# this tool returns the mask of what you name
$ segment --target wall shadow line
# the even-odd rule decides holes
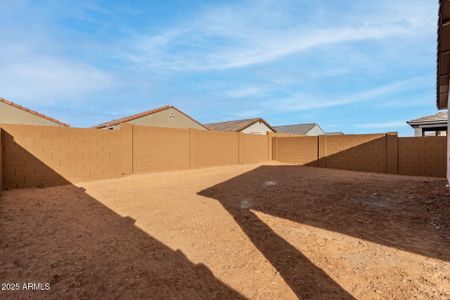
[[[241,294],[216,278],[210,269],[204,264],[193,264],[181,250],[174,251],[136,226],[135,220],[129,217],[122,217],[90,195],[83,188],[75,186],[26,150],[21,150],[24,160],[32,163],[41,172],[30,174],[24,173],[23,176],[45,176],[65,185],[56,187],[15,190],[3,193],[0,205],[0,266],[0,282],[32,282],[51,283],[51,289],[47,291],[1,291],[1,297],[14,299],[31,297],[91,299],[95,298],[162,299],[246,299]]]
[[[346,180],[346,171],[300,166],[283,165],[281,166],[265,165],[201,191],[198,194],[218,201],[229,213],[253,243],[278,271],[298,297],[337,296],[343,298],[353,297],[335,282],[324,272],[315,266],[298,250],[278,235],[251,211],[254,211],[350,236],[367,241],[409,252],[450,262],[450,242],[445,236],[446,213],[439,213],[444,205],[421,198],[429,188],[426,181],[418,181],[416,177],[410,181],[404,176],[398,176],[397,183],[390,175],[361,173],[357,183],[354,178]],[[243,200],[251,202],[251,207],[247,208],[242,206]],[[276,182],[275,186],[264,187],[265,182]],[[440,232],[431,224],[436,224],[442,228]],[[419,197],[408,197],[412,194]]]

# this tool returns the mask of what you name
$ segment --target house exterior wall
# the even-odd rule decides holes
[[[56,126],[60,127],[61,125],[35,115],[2,102],[0,102],[0,124],[7,124],[30,125]]]
[[[323,130],[319,127],[321,126],[315,125],[311,130],[306,133],[307,136],[316,136],[323,135],[325,134]]]
[[[170,128],[192,128],[200,130],[207,130],[199,124],[175,109],[170,108],[165,110],[155,113],[136,119],[126,122],[134,125],[145,126],[159,127]]]
[[[423,131],[421,127],[414,127],[414,136],[419,137],[423,136]]]
[[[260,121],[259,121],[255,123],[241,131],[243,133],[253,134],[257,134],[266,135],[267,132],[274,132],[269,127],[262,122]]]

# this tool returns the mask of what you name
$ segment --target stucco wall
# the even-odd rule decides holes
[[[316,125],[305,135],[310,136],[315,136],[324,135],[324,134],[323,130],[319,127],[321,126]]]
[[[266,126],[263,122],[260,121],[255,123],[241,131],[242,133],[253,134],[257,134],[266,135],[267,132],[273,132],[270,128]]]
[[[143,117],[127,122],[134,125],[147,126],[157,127],[172,128],[192,128],[202,130],[206,130],[205,128],[185,115],[176,110],[171,108]]]
[[[14,124],[33,125],[56,126],[61,126],[61,125],[40,117],[2,102],[0,102],[0,124]]]

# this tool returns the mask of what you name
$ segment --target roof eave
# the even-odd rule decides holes
[[[436,104],[438,109],[448,109],[449,88],[450,58],[450,2],[447,0],[440,0],[439,3],[438,24],[437,41],[437,63],[436,86]]]

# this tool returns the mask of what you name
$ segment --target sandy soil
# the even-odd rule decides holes
[[[271,164],[235,166],[140,175],[125,178],[52,188],[6,191],[0,203],[0,283],[51,283],[50,291],[0,291],[0,298],[55,298],[76,299],[107,298],[210,299],[214,298],[291,299],[297,298],[342,299],[445,299],[450,297],[450,198],[442,180],[413,177],[382,175],[284,165]]]

